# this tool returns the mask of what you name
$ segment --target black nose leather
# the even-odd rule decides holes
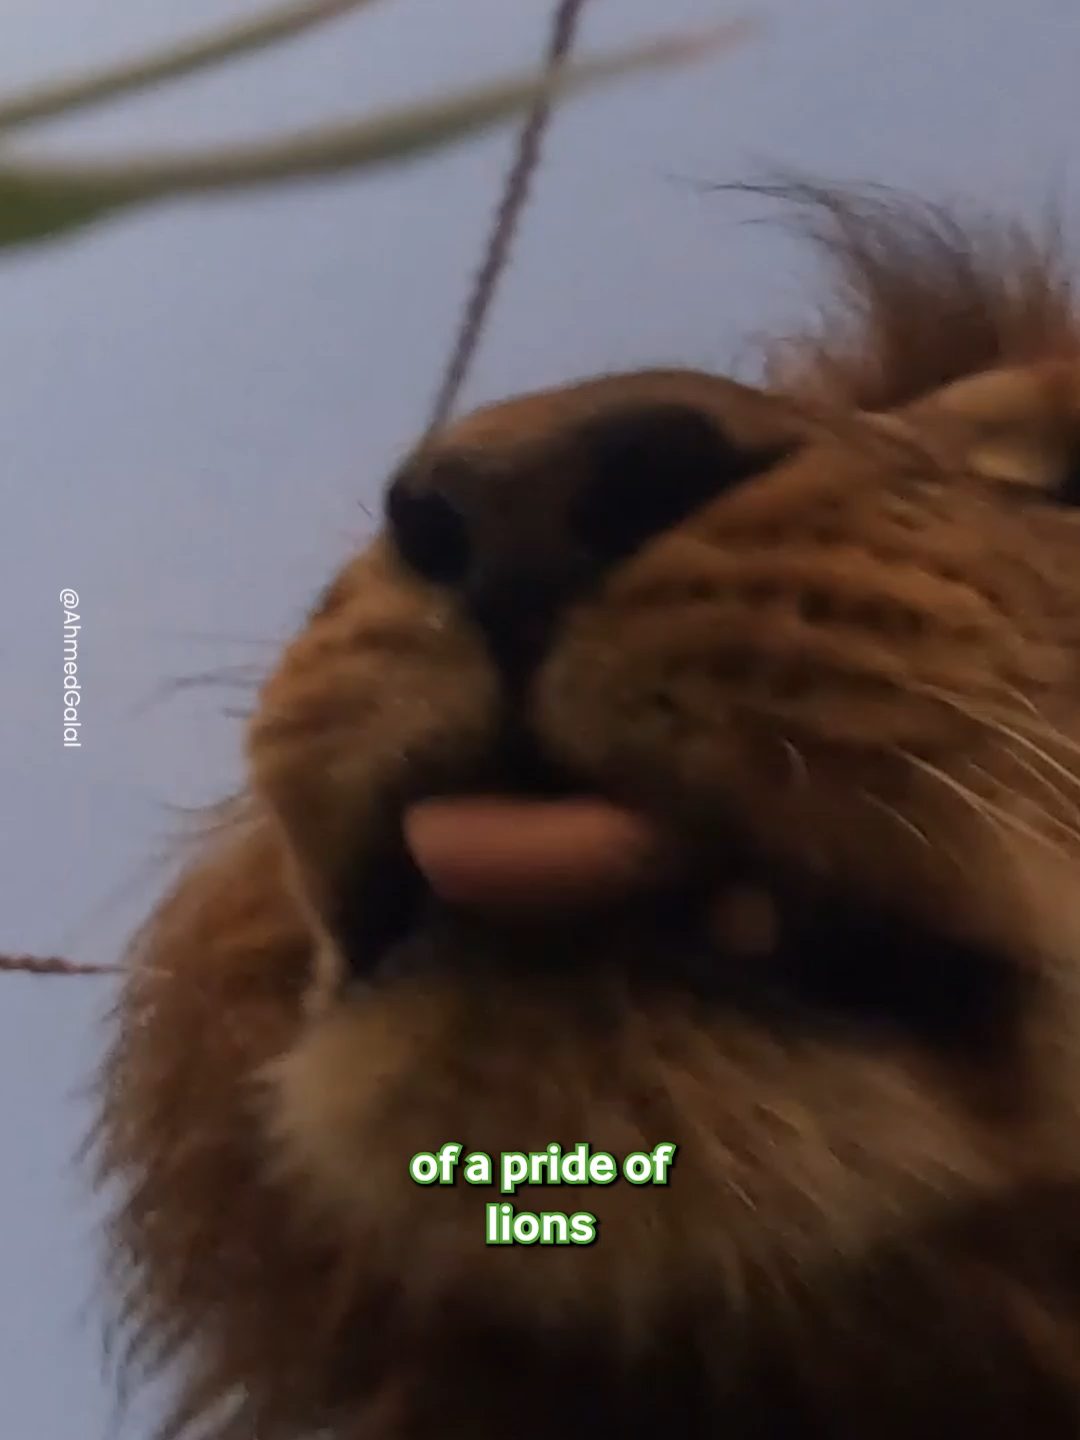
[[[776,464],[788,447],[746,449],[733,443],[713,418],[693,406],[667,403],[634,406],[592,418],[546,443],[513,451],[437,449],[418,455],[388,488],[385,506],[389,532],[403,561],[426,581],[457,590],[467,611],[484,632],[494,659],[509,678],[522,678],[542,660],[564,607],[597,583],[609,569],[713,499]]]

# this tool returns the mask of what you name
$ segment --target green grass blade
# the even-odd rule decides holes
[[[274,141],[186,153],[159,154],[114,161],[80,162],[0,160],[0,250],[60,237],[122,211],[156,202],[353,173],[425,157],[507,120],[548,93],[561,99],[638,72],[688,63],[744,40],[749,28],[745,22],[735,22],[701,35],[666,38],[570,66],[552,81],[532,76],[503,79],[434,100],[342,124],[319,127]]]
[[[371,4],[376,0],[291,0],[275,9],[131,61],[41,85],[7,98],[0,96],[0,132],[43,121],[180,78],[206,68],[251,54]]]

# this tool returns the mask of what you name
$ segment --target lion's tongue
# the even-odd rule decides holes
[[[412,807],[405,816],[405,835],[413,857],[434,891],[445,899],[472,906],[545,908],[554,905],[579,905],[614,898],[643,884],[662,866],[666,848],[663,838],[644,818],[600,799],[534,800],[482,796],[424,801]]]

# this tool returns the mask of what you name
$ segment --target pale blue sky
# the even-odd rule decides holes
[[[158,213],[112,225],[69,245],[0,263],[0,452],[8,501],[0,581],[6,687],[0,718],[0,863],[5,880],[2,946],[108,960],[161,879],[150,864],[178,827],[178,808],[213,798],[238,779],[238,725],[223,712],[246,697],[217,685],[168,693],[170,682],[236,666],[258,671],[365,528],[383,476],[423,419],[508,151],[506,134],[393,177]],[[738,178],[772,162],[1028,210],[1076,186],[1080,10],[1066,0],[770,0],[768,32],[733,60],[579,102],[558,121],[537,199],[469,394],[475,400],[603,369],[668,362],[728,367],[754,332],[797,315],[808,274],[806,259],[779,233],[741,223],[755,208],[680,183]],[[110,1390],[101,1372],[94,1287],[93,1211],[70,1160],[86,1116],[72,1096],[97,1054],[109,981],[37,981],[0,979],[0,1431],[6,1440],[95,1440],[110,1421]],[[531,62],[543,37],[549,0],[390,0],[296,47],[182,90],[42,134],[40,144],[76,148],[258,134]],[[241,12],[237,0],[4,0],[0,22],[0,85],[20,83]],[[586,36],[597,45],[731,13],[713,0],[599,0]],[[60,748],[61,605],[64,585],[82,597],[83,748]]]

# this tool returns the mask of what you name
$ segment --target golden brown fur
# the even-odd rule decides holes
[[[909,1034],[779,1025],[663,987],[646,999],[622,977],[654,942],[629,917],[527,933],[480,926],[470,934],[482,968],[415,973],[361,995],[343,988],[335,905],[375,861],[387,820],[419,767],[481,763],[497,727],[498,684],[482,644],[445,591],[412,578],[384,538],[346,567],[266,685],[250,732],[251,790],[137,938],[102,1087],[101,1172],[121,1187],[112,1240],[113,1275],[137,1365],[171,1367],[179,1385],[172,1429],[222,1440],[435,1440],[658,1436],[1075,1435],[1080,1408],[1080,515],[1043,497],[1080,463],[1080,323],[1059,258],[1013,232],[964,234],[947,216],[806,192],[842,273],[841,302],[823,332],[777,348],[764,390],[687,371],[613,377],[497,406],[462,422],[440,442],[503,456],[536,477],[582,418],[671,396],[702,407],[741,445],[784,442],[790,457],[643,546],[571,613],[537,679],[533,716],[546,749],[590,786],[658,814],[687,839],[723,900],[724,868],[709,844],[714,822],[731,817],[765,855],[963,944],[992,949],[1009,975],[1006,1011],[968,1044],[934,1044]],[[484,1246],[485,1189],[413,1185],[408,1158],[452,1139],[490,1154],[584,1141],[619,1155],[671,1139],[681,1147],[667,1188],[593,1187],[574,1198],[600,1220],[592,1247]],[[523,1187],[513,1199],[526,1209],[564,1208],[561,1192]],[[565,968],[553,982],[539,964],[553,947]]]

